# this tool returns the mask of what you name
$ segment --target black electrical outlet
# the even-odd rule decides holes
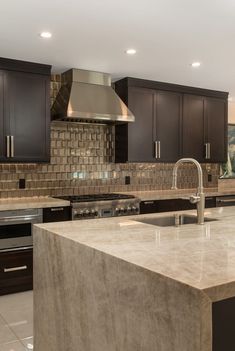
[[[125,176],[125,185],[129,185],[131,180],[130,177],[131,176]]]
[[[25,179],[19,179],[19,189],[25,189],[26,184]]]
[[[208,182],[212,182],[212,174],[208,174]]]

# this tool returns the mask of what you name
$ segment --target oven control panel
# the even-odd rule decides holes
[[[136,199],[131,200],[133,201],[128,200],[116,201],[115,203],[112,201],[98,202],[94,202],[80,203],[73,206],[72,213],[72,219],[75,220],[87,219],[98,218],[102,218],[122,216],[126,216],[135,215],[139,214],[140,210],[140,202]]]

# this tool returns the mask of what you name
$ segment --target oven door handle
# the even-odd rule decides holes
[[[36,216],[30,215],[32,216],[20,216],[10,217],[6,217],[0,218],[0,222],[18,222],[19,220],[23,222],[28,222],[35,221],[35,219],[38,219],[41,223],[42,221],[42,220],[41,216],[35,215]]]
[[[235,203],[235,198],[233,199],[217,199],[217,202],[222,203]]]

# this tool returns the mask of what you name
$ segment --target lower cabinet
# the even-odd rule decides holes
[[[0,253],[0,295],[19,292],[33,289],[33,248],[28,248],[30,249],[13,251],[3,252]]]
[[[196,205],[189,202],[189,200],[185,199],[169,199],[165,200],[159,200],[145,201],[141,201],[140,206],[140,214],[155,213],[159,213],[164,212],[188,210],[192,209],[196,209]],[[205,207],[207,208],[211,208],[216,207],[216,198],[214,197],[207,197],[205,200]]]
[[[212,303],[212,322],[213,342],[213,346],[212,351],[235,351],[235,335],[234,331],[235,321],[235,297],[233,297],[228,299]]]

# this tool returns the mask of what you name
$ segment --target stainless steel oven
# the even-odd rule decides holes
[[[42,209],[25,209],[21,210],[17,210],[5,211],[0,212],[0,251],[9,251],[21,249],[27,249],[33,246],[32,233],[32,225],[38,223],[42,223],[43,219],[42,213]]]

